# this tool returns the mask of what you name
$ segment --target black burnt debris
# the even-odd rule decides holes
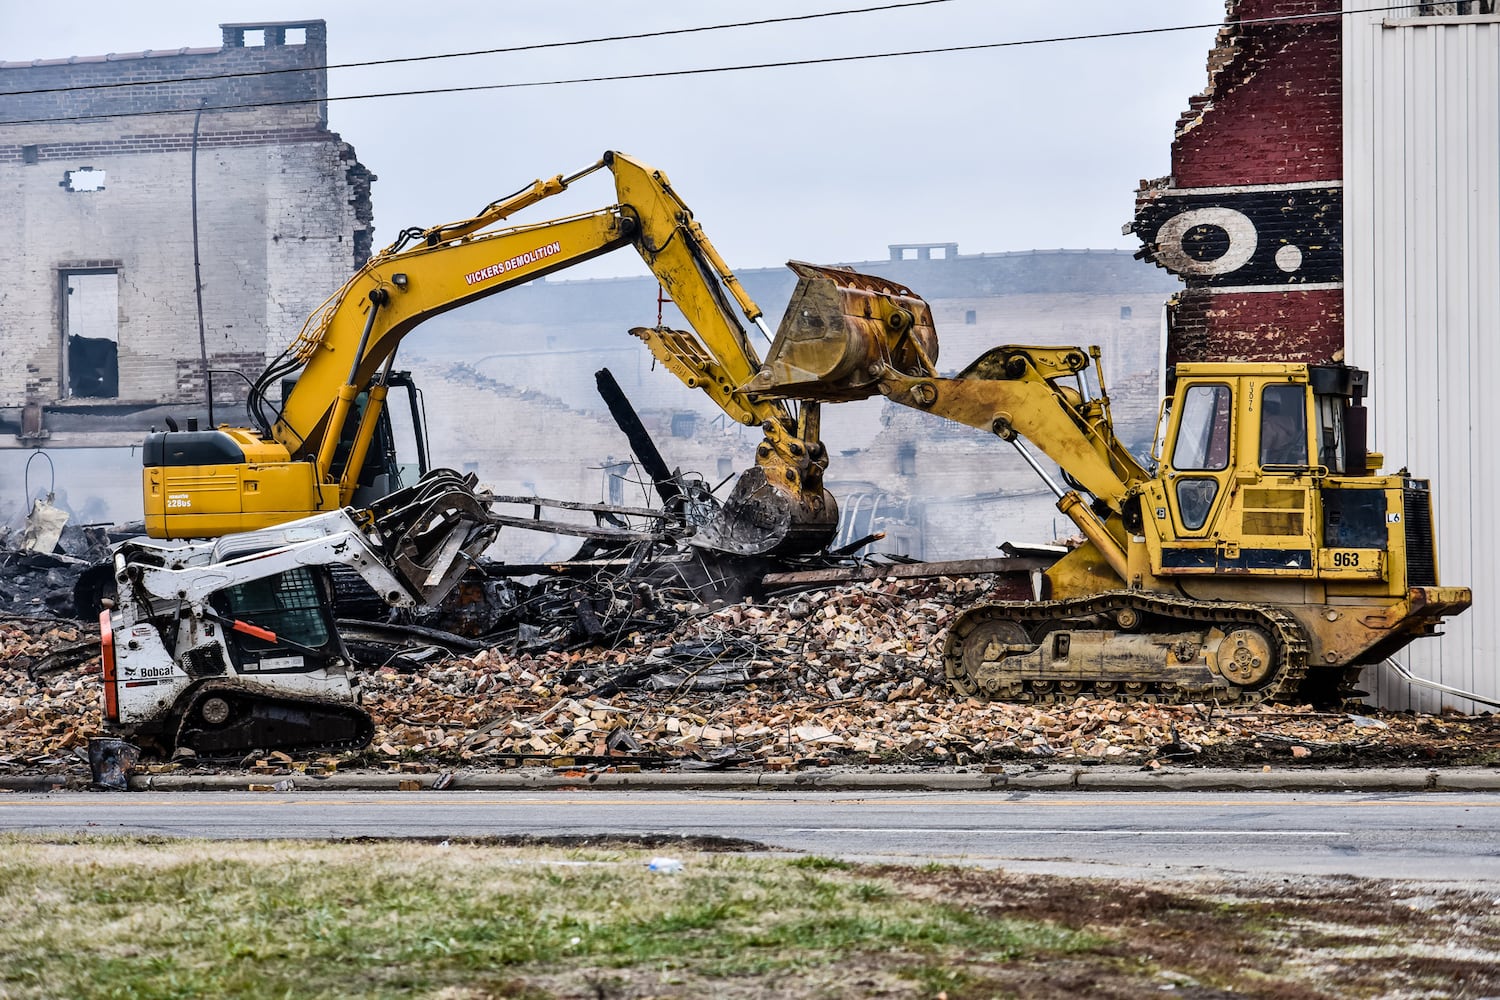
[[[35,532],[29,532],[26,525],[0,530],[0,613],[60,618],[78,618],[79,588],[91,568],[107,562],[111,543],[141,531],[122,530],[106,525],[75,525],[63,524],[54,542],[45,536],[37,541]]]

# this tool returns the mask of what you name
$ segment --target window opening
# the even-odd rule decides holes
[[[97,192],[105,189],[106,171],[86,166],[73,170],[65,171],[63,181],[59,183],[66,191],[78,193]]]
[[[1450,0],[1450,2],[1425,2],[1415,5],[1414,13],[1419,16],[1451,16],[1492,15],[1497,12],[1496,0]]]
[[[62,273],[65,373],[68,398],[117,398],[119,393],[118,352],[118,272],[114,269],[95,269],[86,271],[66,271]]]
[[[1175,469],[1214,471],[1227,468],[1229,458],[1232,394],[1229,386],[1209,384],[1190,386],[1184,397],[1182,415],[1172,452],[1172,465]]]
[[[965,325],[977,325],[977,310],[967,310],[965,314]]]
[[[914,444],[907,443],[900,446],[897,453],[897,474],[905,476],[916,475],[916,448]]]
[[[1279,465],[1304,466],[1308,464],[1308,439],[1306,423],[1305,387],[1298,385],[1265,385],[1261,393],[1260,464],[1264,466]]]

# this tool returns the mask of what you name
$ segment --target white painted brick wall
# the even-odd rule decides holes
[[[0,214],[0,263],[9,277],[0,299],[0,406],[21,406],[33,392],[47,402],[58,400],[63,350],[59,269],[97,261],[118,261],[120,400],[171,402],[198,398],[196,389],[178,384],[177,360],[198,358],[198,329],[194,297],[190,155],[184,151],[91,156],[87,163],[0,164],[0,195],[8,205]],[[296,333],[305,317],[352,273],[354,218],[336,141],[199,149],[199,220],[207,348],[210,354],[276,354]],[[59,186],[65,170],[87,165],[107,172],[105,189],[97,192],[70,192]]]

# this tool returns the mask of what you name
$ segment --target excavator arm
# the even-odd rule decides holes
[[[990,350],[953,377],[938,374],[935,364],[937,345],[929,309],[921,299],[902,286],[839,269],[793,263],[799,278],[782,326],[762,368],[743,388],[758,400],[789,395],[812,400],[847,401],[881,394],[897,403],[993,433],[1012,443],[1057,494],[1062,509],[1125,576],[1125,549],[1119,526],[1110,527],[1079,497],[1058,487],[1017,439],[1025,437],[1059,465],[1067,478],[1115,515],[1127,515],[1129,499],[1150,476],[1115,436],[1095,351],[1097,394],[1085,384],[1091,356],[1078,347],[1003,346]]]
[[[736,422],[760,427],[756,467],[742,476],[718,521],[700,533],[699,542],[734,552],[806,551],[823,547],[837,528],[837,506],[823,487],[826,452],[820,440],[817,401],[797,405],[785,397],[755,396],[743,390],[762,363],[738,314],[767,333],[763,317],[663,173],[619,152],[579,172],[538,181],[492,204],[474,217],[422,230],[410,230],[357,271],[311,318],[294,342],[258,379],[250,395],[261,433],[221,429],[232,440],[155,442],[162,464],[193,465],[194,454],[220,460],[195,466],[209,476],[227,468],[220,455],[239,455],[240,482],[218,492],[237,492],[248,512],[241,520],[188,517],[194,501],[184,488],[175,493],[166,476],[147,468],[148,531],[160,537],[213,534],[276,523],[289,515],[346,506],[353,501],[383,407],[392,364],[403,337],[425,319],[629,245],[634,247],[689,322],[690,331],[643,327],[631,331],[688,386],[702,391]],[[497,227],[518,212],[566,190],[583,176],[606,169],[615,179],[616,203],[596,211],[527,225]],[[276,412],[267,402],[285,378],[297,376]],[[301,491],[311,495],[302,501],[284,496]]]

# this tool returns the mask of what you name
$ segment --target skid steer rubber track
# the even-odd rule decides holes
[[[284,693],[272,694],[230,681],[203,686],[194,691],[186,710],[182,712],[173,743],[174,748],[187,748],[201,758],[223,758],[241,756],[252,751],[275,751],[291,752],[356,750],[368,745],[374,735],[374,723],[367,712],[355,705]]]

